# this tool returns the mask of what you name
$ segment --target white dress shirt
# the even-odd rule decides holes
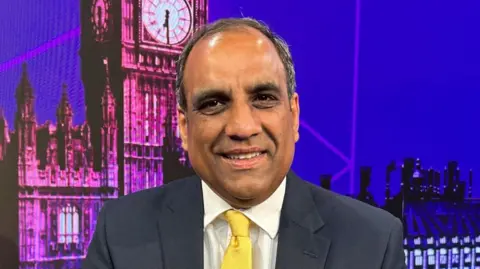
[[[286,185],[285,178],[277,189],[266,201],[254,207],[242,211],[251,221],[250,234],[253,250],[253,269],[274,269],[275,267],[278,239],[278,233],[281,210],[284,198]],[[224,253],[227,248],[230,241],[231,231],[229,226],[222,214],[226,211],[233,208],[213,191],[206,183],[202,181],[202,188],[204,204],[204,269],[220,269],[222,262]]]

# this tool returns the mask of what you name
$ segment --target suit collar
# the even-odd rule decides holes
[[[200,179],[196,176],[174,181],[166,185],[163,192],[165,197],[157,200],[157,207],[161,209],[157,214],[157,222],[160,240],[163,256],[164,268],[194,269],[199,268],[203,268],[203,217],[204,213],[203,206],[203,202]],[[158,206],[162,204],[162,200],[165,206]],[[186,257],[185,253],[189,254]]]
[[[330,201],[319,195],[316,189],[308,183],[302,180],[291,171],[287,176],[287,181],[286,194],[282,211],[282,216],[280,224],[276,269],[293,268],[312,269],[324,268],[330,246],[330,240],[327,234],[322,233],[322,229],[327,224],[325,216],[328,216],[333,208]]]
[[[286,194],[282,211],[283,217],[299,226],[304,228],[313,233],[322,228],[325,224],[324,220],[320,215],[318,211],[317,206],[312,195],[312,187],[297,176],[293,172],[289,172],[288,177]]]
[[[317,189],[296,176],[292,171],[287,174],[285,197],[282,208],[279,229],[279,239],[277,253],[276,269],[294,268],[311,269],[324,268],[330,245],[329,235],[323,232],[333,208],[329,195],[322,195],[323,190]],[[201,180],[197,175],[172,182],[165,186],[161,196],[157,199],[156,203],[159,234],[165,268],[203,268],[203,231],[204,207]],[[185,258],[185,253],[188,253],[188,258]]]

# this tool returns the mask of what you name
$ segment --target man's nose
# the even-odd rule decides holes
[[[247,104],[234,104],[230,109],[230,115],[225,129],[226,135],[235,140],[244,140],[256,135],[260,133],[262,128],[259,120],[253,108]]]

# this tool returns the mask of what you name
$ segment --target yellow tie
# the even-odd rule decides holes
[[[250,221],[245,215],[240,212],[232,210],[230,210],[226,212],[225,211],[224,215],[228,222],[230,226],[232,232],[232,236],[228,247],[225,253],[221,268],[222,269],[252,269],[252,244],[249,235],[249,231]]]

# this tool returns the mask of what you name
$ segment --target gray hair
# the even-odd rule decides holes
[[[176,67],[177,74],[176,81],[176,93],[177,101],[181,109],[185,110],[187,106],[183,82],[184,76],[184,72],[188,56],[197,42],[206,37],[208,37],[217,33],[233,29],[244,28],[252,28],[258,30],[272,42],[276,49],[285,69],[288,95],[290,98],[295,91],[296,87],[295,70],[291,54],[287,44],[280,36],[275,33],[264,23],[251,18],[229,18],[227,19],[221,19],[211,24],[205,25],[196,31],[186,44],[177,62]]]

